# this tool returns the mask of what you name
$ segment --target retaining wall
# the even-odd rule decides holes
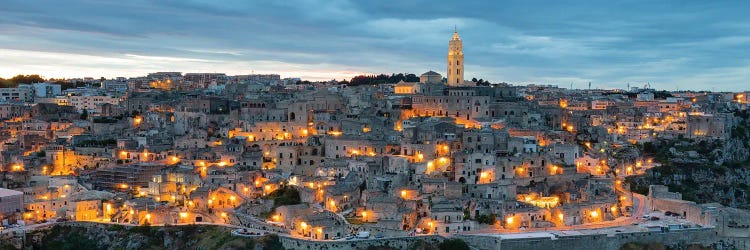
[[[589,249],[595,250],[608,249],[618,249],[623,245],[630,242],[658,242],[668,246],[680,248],[692,244],[700,244],[706,246],[717,243],[719,239],[715,230],[707,228],[703,229],[695,229],[665,232],[648,232],[620,233],[613,235],[600,234],[590,235],[566,236],[558,237],[555,239],[545,238],[523,239],[502,239],[496,236],[462,235],[454,236],[465,241],[470,245],[479,249],[494,250],[504,249],[531,250],[537,249],[552,250]]]
[[[441,236],[437,235],[432,235],[428,236],[423,236],[403,237],[378,239],[356,240],[324,241],[310,241],[282,236],[279,238],[284,248],[289,249],[332,250],[367,249],[370,246],[389,246],[398,249],[407,249],[413,244],[423,241],[430,243],[437,244],[445,239]]]

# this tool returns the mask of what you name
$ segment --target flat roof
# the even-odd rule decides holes
[[[23,195],[23,192],[7,189],[0,188],[0,197],[12,196],[17,195]]]

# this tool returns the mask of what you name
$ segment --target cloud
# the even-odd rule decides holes
[[[718,2],[648,1],[604,2],[597,1],[563,2],[510,1],[496,2],[448,2],[424,0],[406,1],[293,0],[287,1],[247,1],[237,0],[99,1],[77,0],[62,2],[51,0],[34,1],[8,0],[0,11],[0,51],[4,57],[0,65],[0,76],[7,77],[20,73],[37,73],[58,77],[138,76],[155,71],[250,73],[279,73],[286,77],[300,77],[318,80],[347,77],[363,73],[409,72],[418,74],[430,70],[444,72],[448,40],[456,24],[464,42],[467,78],[476,77],[496,82],[568,84],[603,86],[620,86],[650,82],[655,86],[702,89],[709,84],[720,90],[747,90],[750,49],[750,16],[746,15],[750,2]]]

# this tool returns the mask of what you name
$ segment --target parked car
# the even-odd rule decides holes
[[[370,237],[370,232],[368,231],[362,231],[357,233],[356,237],[362,239],[366,239]]]
[[[660,220],[660,218],[655,216],[653,216],[649,219],[652,221],[656,221]]]

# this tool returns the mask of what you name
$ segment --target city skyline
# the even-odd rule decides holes
[[[745,2],[706,3],[702,2],[640,2],[616,3],[578,2],[574,4],[509,2],[496,4],[412,2],[406,3],[356,3],[345,1],[319,3],[314,1],[267,3],[134,2],[89,4],[77,1],[64,4],[38,2],[30,3],[9,1],[0,12],[0,52],[5,58],[0,64],[0,77],[8,78],[18,74],[38,74],[54,78],[138,76],[154,71],[219,72],[231,74],[274,73],[311,80],[347,79],[357,75],[406,72],[418,74],[433,70],[445,75],[445,44],[456,25],[462,36],[466,58],[466,79],[476,78],[515,84],[554,84],[563,87],[586,88],[591,81],[594,88],[622,88],[650,83],[656,89],[745,91],[750,75],[748,18],[742,12],[750,6]]]

